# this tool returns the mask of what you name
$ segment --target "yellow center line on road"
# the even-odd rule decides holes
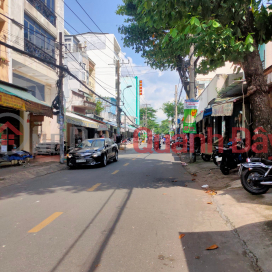
[[[126,164],[123,165],[125,166],[130,165],[128,164],[130,163],[126,163]]]
[[[137,159],[135,158],[131,160],[133,160],[133,161]]]
[[[92,192],[93,191],[102,184],[100,183],[98,183],[96,184],[90,188],[86,190],[89,192]]]
[[[118,170],[117,170],[112,173],[113,175],[118,173],[120,171]]]
[[[27,232],[30,233],[36,233],[38,232],[49,224],[62,214],[64,213],[62,212],[56,212],[54,213],[46,219],[36,226]]]

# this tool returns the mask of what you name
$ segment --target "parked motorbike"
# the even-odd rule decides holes
[[[251,157],[255,155],[255,153],[250,149],[248,153],[248,155],[245,153],[233,153],[233,144],[231,141],[228,148],[223,148],[223,153],[221,153],[221,157],[217,157],[217,162],[219,166],[220,163],[220,168],[221,172],[225,175],[228,175],[230,170],[233,169],[237,168],[240,163],[246,162],[247,157]],[[245,140],[236,143],[237,147],[238,150],[243,148]]]
[[[248,192],[254,195],[258,195],[266,193],[269,189],[272,184],[272,161],[270,160],[263,159],[259,158],[248,158],[246,163],[242,163],[239,170],[239,174],[241,178],[241,183],[244,189]]]

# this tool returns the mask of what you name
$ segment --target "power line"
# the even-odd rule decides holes
[[[93,78],[103,89],[113,96],[114,96],[113,94],[108,91],[96,81],[96,79],[91,76],[88,71],[83,68],[80,64],[80,63],[70,51],[71,50],[67,49],[76,62],[82,67],[82,70],[89,74],[89,76]],[[81,72],[81,70],[80,70],[71,63],[73,67],[77,69],[77,70]],[[125,109],[126,108],[127,112],[129,112],[126,107],[125,106],[125,105],[124,101],[120,100],[123,102]],[[128,104],[128,103],[126,100],[127,104]]]
[[[74,30],[74,31],[78,34],[74,36],[80,35],[78,36],[80,36],[84,39],[90,44],[95,47],[95,45],[88,40],[70,24],[61,16],[56,12],[55,12],[62,20]],[[107,64],[108,63],[99,56],[99,55],[94,52],[93,53],[99,57],[97,58],[100,58],[103,62]],[[64,22],[63,25],[65,28]],[[97,49],[100,51],[102,50]]]
[[[63,1],[65,0],[62,0],[66,7],[80,20],[85,26],[86,27],[93,33],[91,29],[85,24],[75,12]],[[107,56],[112,59],[115,59],[113,58],[112,57],[108,55],[104,52],[94,45],[97,49]]]
[[[110,94],[110,95],[114,96],[116,96],[104,88],[101,84],[97,82],[95,78],[91,75],[90,75],[88,71],[82,68],[82,70],[86,72],[89,76],[93,78],[97,84],[101,86],[104,90]],[[80,63],[73,55],[70,51],[71,50],[67,49],[72,57],[74,58],[77,63],[81,66]],[[81,72],[81,70],[80,70],[71,63],[70,64],[72,65],[79,71]]]

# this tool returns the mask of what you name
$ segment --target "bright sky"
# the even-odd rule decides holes
[[[122,25],[124,20],[123,16],[116,15],[117,6],[122,4],[122,0],[102,0],[98,1],[82,0],[77,0],[83,6],[86,11],[103,32],[110,33],[115,35],[122,49],[126,56],[131,59],[132,64],[135,75],[138,75],[139,79],[143,80],[143,88],[144,94],[141,98],[141,104],[147,103],[152,105],[157,111],[158,122],[167,118],[160,109],[163,103],[174,99],[175,85],[178,85],[179,81],[179,77],[177,71],[170,71],[162,72],[153,70],[149,67],[136,67],[145,65],[144,60],[140,55],[135,53],[131,48],[124,48],[121,36],[118,32],[118,26]],[[65,0],[65,2],[85,23],[93,32],[100,32],[98,28],[93,23],[82,10],[75,0]],[[72,13],[66,6],[65,8],[65,20],[70,24],[78,31],[82,33],[91,31],[87,27],[82,24]],[[71,34],[76,34],[67,24],[66,28]],[[128,65],[129,72],[131,73],[131,69]],[[182,96],[184,98],[184,92]]]

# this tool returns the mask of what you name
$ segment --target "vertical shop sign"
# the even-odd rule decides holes
[[[199,100],[189,99],[191,100],[185,100],[184,107],[184,118],[183,129],[183,133],[197,133],[196,126],[196,118],[199,104]]]

